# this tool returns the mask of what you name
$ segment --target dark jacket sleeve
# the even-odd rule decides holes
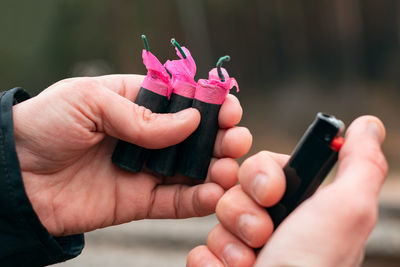
[[[33,209],[24,189],[19,163],[15,148],[13,127],[12,106],[29,98],[29,96],[22,88],[15,88],[9,91],[1,93],[0,98],[0,266],[43,266],[67,260],[75,257],[80,254],[84,246],[84,239],[83,234],[60,237],[52,237],[42,225]]]

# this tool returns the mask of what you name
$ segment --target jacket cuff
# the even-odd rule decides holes
[[[62,237],[52,237],[41,223],[32,206],[27,196],[25,191],[18,159],[15,146],[13,125],[12,106],[25,100],[31,97],[21,88],[15,88],[0,94],[0,236],[2,241],[0,244],[0,262],[8,266],[6,263],[13,266],[41,266],[55,263],[67,260],[75,257],[80,254],[84,246],[84,238],[83,234],[74,235]]]

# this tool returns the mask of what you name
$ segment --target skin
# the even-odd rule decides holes
[[[150,111],[133,103],[144,77],[137,75],[111,75],[100,77],[67,79],[54,84],[35,97],[13,107],[14,130],[17,153],[19,157],[23,180],[27,195],[42,224],[54,237],[90,231],[95,229],[147,218],[182,218],[207,215],[214,212],[217,203],[225,191],[235,185],[237,181],[238,165],[234,159],[245,155],[251,146],[252,138],[250,132],[245,128],[236,126],[242,117],[242,109],[238,100],[230,94],[220,110],[219,119],[220,129],[218,133],[213,157],[205,184],[179,175],[172,177],[164,177],[145,170],[139,173],[130,173],[111,164],[111,156],[118,138],[151,149],[167,147],[181,142],[195,130],[200,120],[200,113],[194,109],[188,109],[175,114],[154,114]]]
[[[216,213],[220,223],[209,233],[206,246],[198,246],[189,253],[187,263],[188,267],[207,266],[356,266],[362,262],[364,246],[377,220],[378,195],[388,171],[388,165],[380,147],[385,137],[384,125],[376,118],[371,116],[363,116],[353,122],[346,133],[345,143],[339,154],[338,170],[334,182],[320,189],[311,197],[305,201],[283,221],[275,231],[272,222],[264,207],[274,206],[283,195],[286,185],[282,169],[288,160],[288,156],[269,152],[261,152],[247,159],[240,168],[239,173],[240,184],[233,187],[221,198],[217,206]],[[261,251],[255,248],[262,247]]]

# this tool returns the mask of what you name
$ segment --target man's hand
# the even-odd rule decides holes
[[[282,169],[288,160],[288,156],[266,152],[259,153],[244,162],[239,171],[240,184],[232,188],[222,197],[217,206],[216,213],[220,223],[209,234],[206,246],[200,246],[191,251],[188,257],[188,266],[254,266],[290,266],[355,266],[362,260],[365,243],[377,220],[377,208],[379,192],[386,176],[388,167],[380,146],[385,137],[385,131],[381,122],[376,117],[366,116],[355,120],[347,131],[345,143],[339,154],[339,168],[333,183],[320,189],[290,214],[274,232],[272,221],[264,207],[270,207],[279,202],[283,195],[286,187],[284,174]],[[264,246],[257,256],[254,249]]]
[[[58,236],[85,232],[99,228],[146,218],[181,218],[207,215],[214,212],[216,204],[225,191],[237,182],[238,165],[234,159],[242,156],[247,153],[253,140],[250,133],[246,128],[234,126],[241,120],[242,110],[239,101],[230,94],[221,108],[219,116],[220,129],[217,136],[214,152],[206,181],[202,184],[183,176],[163,177],[146,171],[135,174],[120,169],[111,163],[111,156],[118,138],[148,148],[161,148],[180,143],[195,130],[200,120],[199,112],[194,109],[189,109],[173,114],[153,114],[148,110],[133,103],[143,80],[143,76],[135,75],[111,75],[91,78],[74,78],[61,81],[51,86],[35,97],[13,107],[14,129],[17,152],[20,162],[25,189],[34,209],[42,223],[52,235]]]

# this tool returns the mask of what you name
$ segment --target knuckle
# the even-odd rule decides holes
[[[253,168],[256,163],[257,166],[257,163],[262,162],[266,161],[265,160],[270,158],[270,155],[268,151],[261,151],[251,156],[244,161],[242,165],[245,168]]]
[[[206,243],[208,247],[211,247],[216,244],[214,242],[220,234],[221,230],[223,229],[221,225],[219,223],[213,227],[209,233],[207,237]]]
[[[389,168],[388,165],[386,158],[380,148],[376,150],[374,154],[375,154],[375,157],[372,158],[371,161],[380,171],[383,176],[386,176]]]
[[[370,166],[377,170],[382,177],[386,177],[388,170],[388,164],[385,156],[379,146],[368,147],[359,147],[359,151],[349,150],[345,150],[340,156],[340,160],[348,167],[356,162],[362,162],[366,163]],[[354,156],[357,154],[357,157]]]
[[[216,208],[216,212],[217,216],[225,215],[226,212],[232,212],[232,210],[234,207],[233,208],[232,203],[236,203],[235,199],[236,201],[237,190],[241,190],[240,187],[240,185],[236,185],[227,191],[220,199],[217,204]]]
[[[225,193],[218,202],[216,206],[216,214],[218,217],[223,215],[225,210],[226,210],[227,205],[229,205],[229,196],[227,196],[227,193]]]
[[[152,121],[153,117],[154,119],[154,115],[149,109],[142,107],[141,107],[140,111],[139,116],[141,119],[141,121],[148,123],[148,122]]]
[[[80,96],[81,96],[84,101],[89,102],[94,101],[100,97],[102,91],[100,90],[102,87],[101,83],[95,79],[91,77],[83,77],[76,80],[70,82],[74,85],[72,86],[68,86],[68,88],[73,88],[78,91]]]
[[[352,199],[345,207],[347,215],[346,217],[355,225],[361,225],[367,227],[372,227],[376,223],[377,217],[378,212],[376,203],[369,197],[356,196],[358,197]]]
[[[135,106],[134,104],[134,112],[136,119],[135,131],[136,139],[142,140],[140,139],[144,138],[148,131],[146,131],[150,122],[152,121],[154,117],[152,112],[148,109],[142,106],[140,106],[136,104]]]
[[[200,261],[199,256],[201,256],[202,253],[201,253],[205,248],[204,244],[203,246],[198,246],[193,249],[188,253],[187,260],[187,267],[192,267],[196,266],[196,263],[199,259]]]
[[[268,151],[261,151],[256,154],[255,153],[255,157],[266,158],[270,156]]]
[[[363,157],[367,163],[368,162],[377,170],[382,177],[386,177],[386,176],[388,172],[388,164],[384,155],[380,147],[376,147],[371,149],[370,153],[365,153]]]
[[[92,77],[83,77],[81,78],[71,82],[75,83],[78,88],[82,88],[84,90],[82,91],[92,90],[102,85],[101,84],[98,80],[97,80]]]

